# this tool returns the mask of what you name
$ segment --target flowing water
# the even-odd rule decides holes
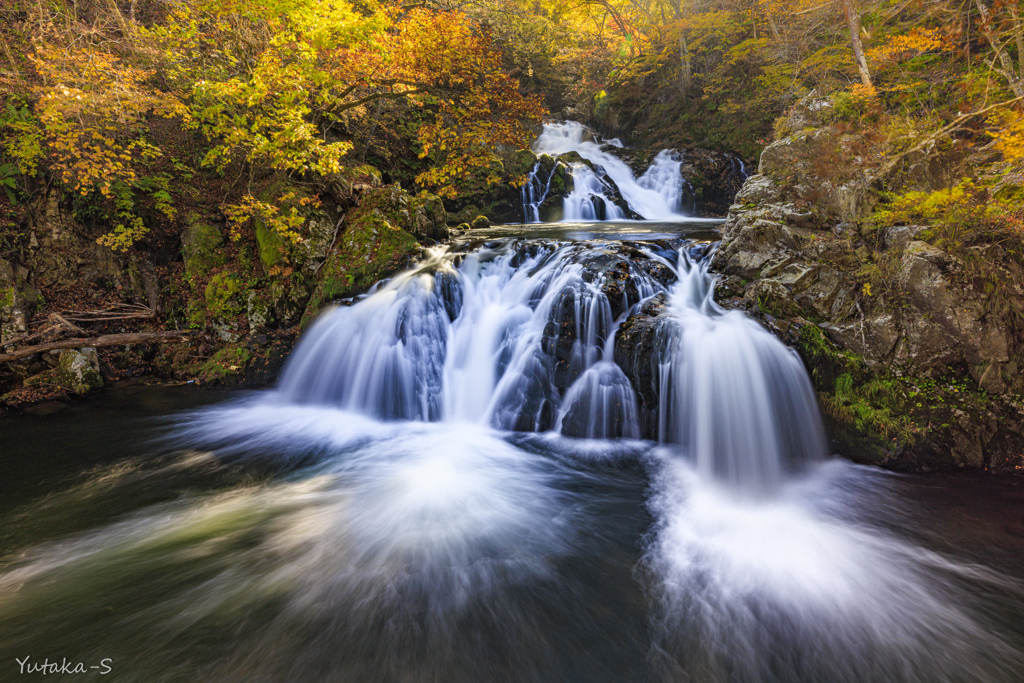
[[[572,121],[546,123],[533,147],[535,154],[558,158],[574,152],[580,156],[566,157],[572,184],[572,191],[562,199],[561,223],[615,222],[639,218],[645,221],[674,222],[694,221],[697,210],[697,193],[682,172],[685,153],[669,149],[660,151],[651,161],[644,173],[637,177],[629,165],[620,158],[624,145],[617,139],[603,140],[583,124]],[[541,222],[540,207],[551,194],[554,175],[548,171],[540,172],[542,163],[538,162],[521,191],[524,219],[529,225]],[[726,155],[734,178],[745,180],[748,176],[744,162],[738,156]],[[579,162],[580,157],[588,163]]]
[[[683,212],[682,198],[685,181],[680,170],[682,158],[673,150],[663,150],[657,154],[644,174],[637,179],[630,167],[611,150],[623,148],[619,140],[601,141],[586,127],[576,122],[546,123],[533,148],[537,154],[555,157],[574,151],[593,164],[593,170],[580,162],[572,163],[573,190],[564,200],[564,222],[579,222],[599,220],[620,221],[629,216],[606,196],[609,190],[602,182],[603,177],[611,178],[631,210],[644,219],[652,221],[681,221],[689,219]],[[543,183],[535,176],[523,191],[524,212],[530,222],[539,222],[537,208],[550,191],[550,177]]]
[[[294,351],[277,387],[140,423],[140,394],[107,412],[87,404],[48,418],[25,417],[0,423],[8,471],[0,517],[0,678],[13,681],[24,657],[109,665],[114,681],[1018,681],[1024,676],[1022,533],[1006,518],[1024,502],[1024,492],[1005,482],[1002,507],[985,513],[993,484],[897,476],[831,459],[805,371],[796,355],[751,320],[716,305],[707,263],[714,246],[699,235],[666,240],[657,232],[631,240],[499,237],[435,248],[413,267],[319,318]],[[657,434],[646,440],[635,390],[615,358],[615,338],[626,317],[659,302],[663,311],[649,361],[660,383]],[[932,489],[967,496],[948,511]]]

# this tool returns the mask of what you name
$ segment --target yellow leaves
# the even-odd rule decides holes
[[[953,45],[948,36],[943,35],[938,29],[914,28],[905,34],[892,37],[885,43],[868,51],[867,56],[878,68],[882,68],[888,64],[900,63],[927,52],[946,50],[952,49]]]
[[[134,162],[150,160],[160,155],[159,149],[144,141],[145,117],[152,112],[172,117],[182,111],[181,103],[172,96],[151,90],[145,83],[151,72],[124,64],[118,56],[87,43],[64,45],[48,40],[40,40],[29,58],[45,84],[32,88],[37,97],[34,108],[41,128],[39,136],[42,150],[49,158],[51,168],[72,190],[85,194],[94,189],[109,196],[111,183],[118,181],[131,182],[136,178]],[[123,224],[121,232],[128,235],[138,232],[138,226]]]
[[[1024,159],[1024,118],[1020,111],[1003,111],[991,117],[988,122],[996,128],[993,134],[996,149],[1001,152],[1005,160],[1015,162]]]
[[[243,197],[241,203],[224,205],[222,208],[229,221],[229,235],[233,241],[241,238],[243,229],[253,221],[260,221],[269,229],[290,243],[297,244],[304,241],[300,232],[306,220],[296,205],[303,206],[319,206],[319,201],[315,198],[306,198],[296,201],[294,192],[288,192],[276,198],[274,203],[263,202],[248,194]]]

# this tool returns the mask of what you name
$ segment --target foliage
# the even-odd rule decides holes
[[[274,203],[263,202],[250,195],[245,195],[238,204],[227,204],[222,207],[229,221],[230,228],[229,233],[232,240],[239,240],[242,236],[242,229],[254,220],[262,221],[266,227],[284,239],[296,244],[302,240],[301,231],[306,219],[298,207],[319,206],[319,201],[313,197],[304,197],[297,200],[294,192],[288,192],[277,197]]]
[[[1012,199],[1002,199],[992,196],[989,188],[969,179],[965,179],[953,187],[932,192],[909,192],[894,198],[875,213],[875,222],[884,225],[921,224],[933,226],[931,232],[932,238],[945,248],[962,247],[983,238],[989,239],[1010,236],[1019,238],[1024,231],[1024,219],[1019,202]]]

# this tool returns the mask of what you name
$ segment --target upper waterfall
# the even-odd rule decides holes
[[[627,164],[608,150],[623,147],[618,140],[601,141],[582,123],[569,121],[546,124],[532,149],[538,154],[557,157],[574,152],[593,166],[571,161],[572,189],[564,199],[564,221],[618,220],[637,217],[648,220],[679,221],[689,218],[682,211],[682,191],[685,181],[680,171],[681,159],[673,150],[661,150],[641,177],[637,178]],[[524,210],[528,221],[539,222],[537,207],[550,191],[550,182],[537,182],[535,168],[534,177],[524,190]],[[627,215],[611,195],[618,193],[635,216]],[[611,183],[601,181],[606,177]]]

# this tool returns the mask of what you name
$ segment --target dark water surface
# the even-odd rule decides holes
[[[268,400],[269,393],[241,394],[138,385],[117,387],[49,414],[9,416],[0,421],[0,492],[0,680],[19,680],[17,659],[96,663],[110,658],[111,674],[47,675],[44,680],[263,680],[274,681],[1013,680],[1020,673],[1024,482],[976,475],[900,476],[829,462],[774,506],[751,508],[702,483],[674,456],[642,442],[598,443],[445,424],[377,423],[334,410],[310,408],[297,412]],[[175,412],[175,432],[234,425],[206,448],[155,443]],[[874,641],[871,628],[888,629],[892,650]],[[961,660],[932,668],[947,657],[942,646]]]

